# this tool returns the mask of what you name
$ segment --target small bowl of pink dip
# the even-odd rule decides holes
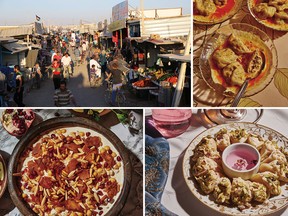
[[[261,157],[260,159],[260,154],[258,150],[253,146],[249,144],[243,143],[236,143],[230,145],[226,147],[222,154],[222,163],[223,169],[226,175],[231,178],[235,178],[240,177],[245,180],[249,179],[253,176],[252,175],[257,173],[259,168]]]

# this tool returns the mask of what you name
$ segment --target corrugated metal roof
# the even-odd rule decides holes
[[[2,46],[13,53],[10,54],[13,54],[24,51],[28,50],[29,48],[23,45],[16,43],[7,43],[0,45]]]
[[[20,27],[4,29],[1,29],[0,32],[0,37],[8,37],[15,36],[28,35],[32,34],[32,31],[33,27],[31,26],[26,26],[22,27],[22,26]]]
[[[140,24],[141,32],[141,36],[144,37],[148,37],[152,34],[159,34],[161,38],[179,37],[188,35],[189,32],[191,28],[191,17],[190,15],[188,16],[175,17],[159,19],[148,20],[144,20],[144,33],[143,31],[141,23]]]

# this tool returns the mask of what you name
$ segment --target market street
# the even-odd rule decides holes
[[[78,106],[85,107],[106,107],[111,106],[105,102],[104,95],[106,89],[106,85],[101,86],[96,88],[91,88],[90,85],[88,75],[86,62],[78,67],[74,67],[74,75],[69,81],[67,85],[68,89],[71,90],[76,100]],[[24,94],[24,102],[26,106],[31,107],[53,107],[54,105],[53,97],[54,93],[54,88],[52,79],[47,79],[43,81],[42,80],[40,89],[33,89],[28,93]],[[138,107],[144,107],[155,106],[155,101],[140,99],[133,94],[125,90],[125,94],[127,102],[127,106]],[[72,59],[75,57],[72,53]]]

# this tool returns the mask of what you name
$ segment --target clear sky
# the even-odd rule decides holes
[[[35,15],[38,15],[46,25],[60,25],[79,24],[81,19],[87,23],[97,23],[106,19],[109,21],[112,15],[112,7],[125,0],[45,0],[0,0],[0,25],[18,25],[31,23],[35,21]],[[183,11],[183,14],[191,14],[191,0],[144,0],[144,9],[169,8],[182,7]],[[136,8],[140,8],[140,0],[128,0],[129,6]]]

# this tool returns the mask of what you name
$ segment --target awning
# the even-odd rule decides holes
[[[15,43],[9,43],[1,44],[1,46],[2,46],[8,50],[12,52],[10,53],[13,54],[25,51],[29,49],[29,48],[25,46],[14,42]]]
[[[179,61],[184,62],[191,62],[191,54],[189,55],[183,56],[185,55],[175,54],[158,54],[158,57],[162,58],[166,58],[166,59]]]
[[[143,43],[146,42],[151,43],[155,45],[170,45],[177,44],[181,44],[184,43],[179,41],[165,40],[149,39],[144,40],[142,39],[135,39],[135,41],[139,43]]]

